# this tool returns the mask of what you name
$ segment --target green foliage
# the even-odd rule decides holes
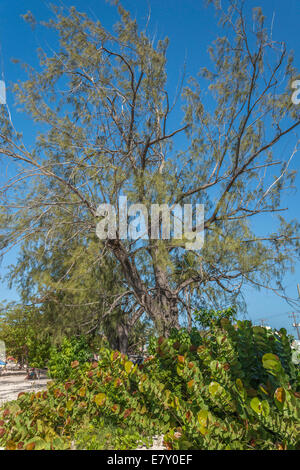
[[[51,341],[48,335],[44,335],[43,340],[39,339],[34,335],[28,336],[26,344],[28,352],[27,354],[28,364],[31,367],[42,368],[46,367],[49,359],[51,348]]]
[[[202,327],[208,327],[212,325],[213,323],[218,321],[222,319],[223,318],[227,318],[233,321],[236,320],[237,313],[237,309],[234,305],[225,309],[219,310],[208,309],[202,308],[195,312],[194,315],[196,321],[201,324]]]
[[[72,372],[72,363],[76,360],[79,364],[83,364],[88,361],[92,357],[92,353],[85,337],[80,337],[64,338],[61,345],[57,347],[52,347],[50,351],[50,356],[48,364],[48,368],[50,377],[56,379],[60,381],[64,381],[69,377]]]
[[[155,41],[117,1],[119,21],[115,28],[108,28],[75,8],[53,7],[53,16],[47,23],[51,47],[39,52],[39,64],[37,70],[27,65],[28,78],[14,85],[15,99],[27,118],[36,124],[24,140],[12,125],[6,107],[0,108],[0,150],[4,165],[15,162],[16,174],[4,176],[0,216],[0,253],[17,243],[21,246],[21,259],[16,269],[22,294],[43,293],[48,317],[68,335],[78,322],[87,332],[97,327],[101,318],[111,319],[110,308],[124,320],[124,307],[135,306],[137,312],[126,313],[135,324],[135,313],[145,309],[156,327],[167,333],[177,323],[186,293],[189,297],[191,308],[199,308],[199,296],[208,306],[236,302],[244,283],[278,289],[287,269],[293,267],[299,247],[299,221],[284,218],[282,195],[295,184],[295,166],[289,164],[296,151],[297,138],[293,133],[300,123],[299,108],[292,103],[290,83],[298,74],[283,44],[275,44],[260,9],[251,10],[240,0],[227,1],[229,10],[217,0],[215,4],[222,29],[210,48],[211,66],[195,77],[188,77],[180,90],[169,89],[167,61],[168,39]],[[120,195],[127,195],[128,203],[161,204],[205,204],[205,243],[201,252],[182,250],[184,240],[139,239],[138,245],[121,239],[103,244],[95,235],[97,207],[105,201],[116,208]],[[172,98],[180,94],[182,102],[182,115],[172,119]],[[255,217],[264,214],[264,233],[256,233]],[[286,138],[289,145],[279,161],[278,150]],[[33,15],[28,11],[23,19],[35,26]],[[127,298],[117,301],[119,294],[128,292]],[[116,274],[107,258],[114,261]],[[102,263],[108,268],[99,273]]]
[[[24,448],[49,449],[70,448],[72,440],[80,448],[131,448],[138,445],[137,435],[144,443],[148,436],[163,435],[167,449],[299,449],[300,387],[300,372],[291,361],[292,352],[284,329],[277,333],[261,328],[254,327],[246,321],[233,325],[225,318],[208,331],[197,335],[199,345],[159,338],[155,355],[149,357],[142,366],[134,366],[122,353],[101,349],[100,362],[80,364],[75,360],[71,365],[72,373],[67,381],[48,384],[48,391],[21,395],[17,401],[5,405],[0,411],[0,444],[8,449]]]
[[[32,367],[44,368],[49,358],[50,348],[51,344],[49,334],[43,329],[42,322],[42,316],[37,309],[19,305],[11,304],[3,308],[0,317],[0,339],[5,343],[7,355],[12,356],[17,359],[19,363],[23,364],[25,363]]]
[[[141,445],[151,445],[151,438],[146,436],[142,436],[137,430],[136,428],[128,428],[125,423],[123,427],[110,424],[106,424],[104,419],[100,419],[96,426],[90,423],[83,423],[79,431],[75,434],[74,439],[76,443],[76,449],[81,450],[128,450],[135,449]]]
[[[167,339],[168,344],[171,346],[175,343],[180,343],[183,349],[187,346],[196,345],[200,345],[201,341],[201,336],[197,328],[193,327],[189,333],[188,328],[181,328],[179,329],[175,328],[171,329],[170,334]],[[155,354],[158,346],[159,338],[155,336],[151,336],[149,340],[149,344],[148,351],[150,355]]]

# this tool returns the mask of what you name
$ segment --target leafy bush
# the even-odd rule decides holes
[[[61,345],[58,347],[52,347],[50,351],[50,358],[48,364],[48,369],[50,377],[61,381],[67,380],[70,375],[72,370],[71,363],[74,361],[78,361],[79,364],[83,364],[89,360],[92,355],[92,353],[86,340],[86,338],[81,336],[81,337],[64,338]]]
[[[7,355],[12,356],[21,364],[27,364],[32,367],[44,368],[49,358],[51,342],[50,335],[41,328],[42,322],[42,316],[36,308],[11,303],[0,309],[0,339],[5,342]]]
[[[128,450],[135,449],[140,445],[146,445],[150,446],[152,442],[151,438],[144,436],[142,440],[140,434],[135,428],[122,427],[106,423],[104,418],[98,422],[96,426],[88,422],[83,424],[80,429],[75,435],[74,440],[76,443],[76,449],[81,450]]]
[[[27,348],[28,352],[27,357],[28,365],[31,367],[42,368],[46,367],[49,357],[51,349],[51,345],[49,337],[46,336],[41,340],[32,335],[32,336],[27,338]]]
[[[103,349],[98,363],[80,365],[78,360],[72,363],[70,377],[63,383],[50,383],[47,391],[21,395],[17,401],[6,405],[0,412],[0,444],[9,449],[21,448],[50,449],[70,448],[72,440],[80,448],[100,448],[125,445],[133,447],[135,440],[128,441],[128,429],[144,442],[149,436],[163,435],[167,449],[300,449],[299,403],[300,379],[299,370],[291,360],[292,354],[289,340],[284,329],[277,333],[258,327],[254,327],[247,321],[239,322],[234,326],[225,318],[206,332],[192,332],[193,341],[182,342],[172,339],[158,338],[156,352],[141,366],[134,365],[122,354]],[[118,441],[114,432],[105,439],[95,430],[108,427],[121,429]],[[111,437],[113,444],[108,442]]]
[[[234,306],[232,306],[222,310],[214,310],[212,309],[208,310],[204,308],[199,309],[198,311],[194,312],[194,317],[196,321],[205,328],[210,327],[215,323],[219,321],[224,318],[226,318],[232,321],[235,321],[237,316],[237,308]]]
[[[183,328],[179,329],[173,328],[171,331],[169,336],[167,340],[170,346],[178,342],[183,345],[190,346],[193,344],[200,345],[201,341],[197,328],[192,328],[190,333],[187,328]],[[158,346],[158,342],[159,338],[154,336],[150,337],[148,351],[151,356],[156,353]]]

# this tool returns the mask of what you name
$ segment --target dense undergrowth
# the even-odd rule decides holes
[[[300,449],[300,378],[299,369],[292,361],[292,353],[289,340],[284,329],[277,333],[258,327],[253,327],[249,321],[239,322],[234,326],[227,319],[222,319],[218,324],[211,327],[210,331],[172,334],[169,339],[159,338],[151,343],[153,353],[142,366],[133,365],[125,356],[116,351],[101,350],[99,362],[80,364],[76,361],[72,362],[71,373],[67,381],[49,383],[47,391],[29,394],[21,394],[17,400],[8,404],[0,410],[0,444],[7,449],[67,449],[72,447],[91,449],[129,449],[151,441],[151,436],[163,435],[167,449]]]

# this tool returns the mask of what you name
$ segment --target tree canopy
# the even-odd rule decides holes
[[[167,88],[167,39],[154,41],[147,29],[142,29],[120,3],[116,1],[120,19],[112,31],[73,8],[53,8],[53,17],[46,25],[59,40],[59,46],[49,53],[39,49],[40,68],[36,71],[27,65],[28,79],[13,86],[17,102],[38,126],[35,144],[30,149],[24,144],[22,135],[14,128],[4,107],[0,111],[0,159],[11,164],[9,175],[1,188],[0,222],[1,226],[0,248],[2,253],[17,243],[21,246],[20,265],[15,268],[14,279],[20,273],[26,285],[35,269],[38,289],[51,295],[59,286],[76,289],[75,303],[85,305],[89,296],[98,302],[107,286],[107,298],[101,305],[101,316],[117,314],[122,318],[129,314],[135,320],[144,314],[164,333],[179,325],[180,315],[188,315],[191,308],[208,305],[218,308],[240,297],[244,284],[279,289],[285,271],[292,266],[299,248],[297,222],[286,219],[281,196],[294,183],[295,173],[288,166],[299,148],[295,133],[300,123],[300,110],[291,102],[291,82],[297,75],[292,59],[283,42],[276,42],[269,34],[261,8],[255,8],[250,16],[240,0],[232,0],[224,11],[218,1],[214,2],[222,27],[223,37],[217,37],[210,49],[211,69],[201,68],[199,76],[185,79],[176,105],[176,91]],[[187,250],[182,239],[123,240],[118,231],[115,239],[98,240],[96,236],[97,208],[101,203],[110,203],[118,210],[119,196],[127,196],[128,204],[141,203],[149,209],[152,204],[205,204],[205,242],[201,250]],[[278,218],[277,228],[265,226],[265,235],[257,234],[251,220],[262,215],[272,214]],[[277,145],[288,136],[294,143],[294,152],[279,160],[276,153]],[[172,111],[182,105],[182,122],[175,127],[170,124]],[[89,287],[87,295],[80,296],[80,280]],[[178,133],[183,135],[180,148],[175,144]],[[118,284],[114,285],[114,269],[117,273]],[[209,98],[204,93],[208,88]]]

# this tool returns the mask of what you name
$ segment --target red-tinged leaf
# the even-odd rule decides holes
[[[71,362],[71,367],[74,368],[78,367],[79,365],[79,361],[75,360],[76,361]]]
[[[144,364],[153,360],[154,358],[154,356],[150,356],[148,357],[144,360]]]
[[[124,418],[125,419],[131,415],[133,411],[133,409],[126,409],[123,416]]]
[[[120,408],[118,404],[114,404],[111,409],[113,413],[115,413],[119,412],[119,408]]]
[[[184,364],[185,360],[184,356],[180,355],[178,355],[178,362],[182,364]]]
[[[158,347],[157,349],[157,353],[160,357],[164,357],[164,354],[162,350],[160,350],[162,349]]]
[[[190,380],[187,384],[188,388],[192,388],[194,384],[194,380]]]
[[[5,449],[8,450],[16,450],[16,443],[14,441],[10,440],[6,443],[6,445]]]
[[[31,451],[35,449],[35,443],[33,442],[28,444],[27,444],[25,448],[25,450],[29,450]]]
[[[0,428],[0,438],[4,437],[3,436],[6,432],[5,428]]]
[[[252,439],[249,444],[250,444],[250,446],[254,448],[256,445],[256,441],[253,439]]]
[[[115,379],[114,383],[115,387],[120,387],[122,385],[122,381],[118,378],[116,379]]]
[[[173,448],[172,449],[172,444],[169,442],[165,442],[164,440],[164,446],[165,446],[167,450],[172,450]]]
[[[66,382],[64,386],[65,390],[67,391],[71,388],[72,384],[70,382]]]
[[[61,396],[61,393],[59,389],[55,389],[53,392],[55,397],[58,398]]]
[[[120,354],[118,351],[115,351],[113,354],[113,359],[115,362],[116,358],[117,360]]]
[[[282,405],[285,401],[286,395],[284,388],[280,387],[276,389],[274,395],[278,402],[280,402]]]

